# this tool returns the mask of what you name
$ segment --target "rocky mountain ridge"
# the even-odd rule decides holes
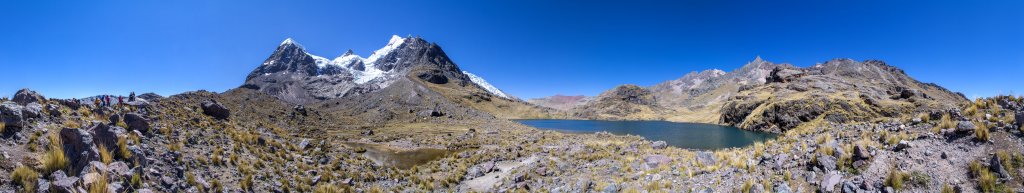
[[[617,87],[586,103],[564,110],[579,118],[619,120],[623,119],[660,120],[709,123],[738,126],[746,129],[780,132],[805,123],[823,119],[827,121],[861,121],[881,117],[896,117],[910,115],[917,112],[933,111],[952,108],[968,101],[965,97],[934,84],[920,82],[907,75],[900,69],[877,60],[871,60],[860,62],[849,59],[836,59],[804,68],[797,67],[790,64],[776,64],[758,57],[742,67],[730,72],[715,69],[689,73],[678,79],[668,81],[646,88],[634,88],[650,98],[655,104],[643,104],[645,109],[657,109],[650,111],[636,110],[636,102],[625,100],[611,100],[622,96],[606,95],[622,88]],[[828,112],[824,110],[804,109],[809,106],[830,110],[832,105],[842,109],[853,108],[846,112]],[[551,107],[551,103],[540,100],[531,100],[534,104]]]

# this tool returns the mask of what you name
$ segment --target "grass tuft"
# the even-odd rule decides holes
[[[11,179],[13,183],[18,185],[26,192],[35,192],[37,180],[39,178],[39,174],[37,172],[26,166],[20,166],[11,172]]]
[[[64,155],[63,144],[59,135],[55,132],[49,136],[50,141],[49,150],[45,155],[44,153],[43,161],[44,169],[45,173],[51,173],[55,171],[65,169],[69,162],[68,158]]]

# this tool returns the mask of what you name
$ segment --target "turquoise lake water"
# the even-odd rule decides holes
[[[591,133],[605,131],[613,134],[622,135],[628,134],[642,136],[651,141],[665,141],[672,146],[688,149],[711,150],[717,149],[747,146],[759,141],[763,141],[775,138],[775,134],[745,130],[734,127],[699,123],[685,123],[662,121],[611,121],[589,120],[560,120],[537,119],[533,120],[514,120],[520,123],[541,129],[547,129],[565,132],[584,133]]]

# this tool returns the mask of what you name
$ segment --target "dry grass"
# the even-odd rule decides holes
[[[898,190],[903,189],[905,181],[911,180],[910,179],[910,175],[902,172],[897,169],[893,168],[892,168],[890,173],[885,180],[885,185],[893,187],[893,188]]]
[[[37,172],[26,166],[20,166],[11,172],[11,179],[13,183],[18,185],[22,188],[23,192],[35,192],[37,180],[39,178],[39,174]]]
[[[103,144],[98,144],[98,148],[100,159],[101,162],[105,164],[109,164],[113,161],[113,157],[111,154]]]
[[[59,135],[55,132],[49,136],[50,141],[49,150],[45,155],[44,153],[43,161],[44,169],[45,173],[51,173],[55,171],[64,169],[68,165],[69,161],[67,157],[65,156],[63,148],[63,144]]]
[[[91,193],[105,193],[109,192],[108,189],[108,182],[106,175],[107,176],[106,172],[101,174],[97,176],[99,176],[89,187],[88,192]]]
[[[131,152],[128,148],[127,141],[127,137],[120,137],[117,142],[118,150],[118,154],[119,158],[124,159],[126,160],[131,158],[132,157],[132,153]]]
[[[988,141],[990,138],[988,127],[985,123],[981,122],[975,122],[975,136],[978,141]]]

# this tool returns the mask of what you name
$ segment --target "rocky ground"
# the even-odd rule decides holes
[[[4,122],[0,146],[0,192],[424,192],[819,192],[1024,192],[1024,135],[1020,127],[1024,114],[1024,98],[1002,97],[980,100],[960,108],[926,112],[897,118],[838,124],[820,117],[786,131],[777,139],[743,148],[708,151],[698,151],[670,147],[635,136],[619,136],[606,133],[571,134],[540,130],[497,118],[466,119],[414,112],[398,121],[364,124],[320,108],[289,105],[270,96],[241,88],[222,93],[195,92],[107,107],[60,99],[48,99],[28,90],[19,91],[12,99],[0,101],[0,114]],[[396,167],[371,157],[369,153],[403,155],[425,149],[439,150],[443,153],[407,168]]]

